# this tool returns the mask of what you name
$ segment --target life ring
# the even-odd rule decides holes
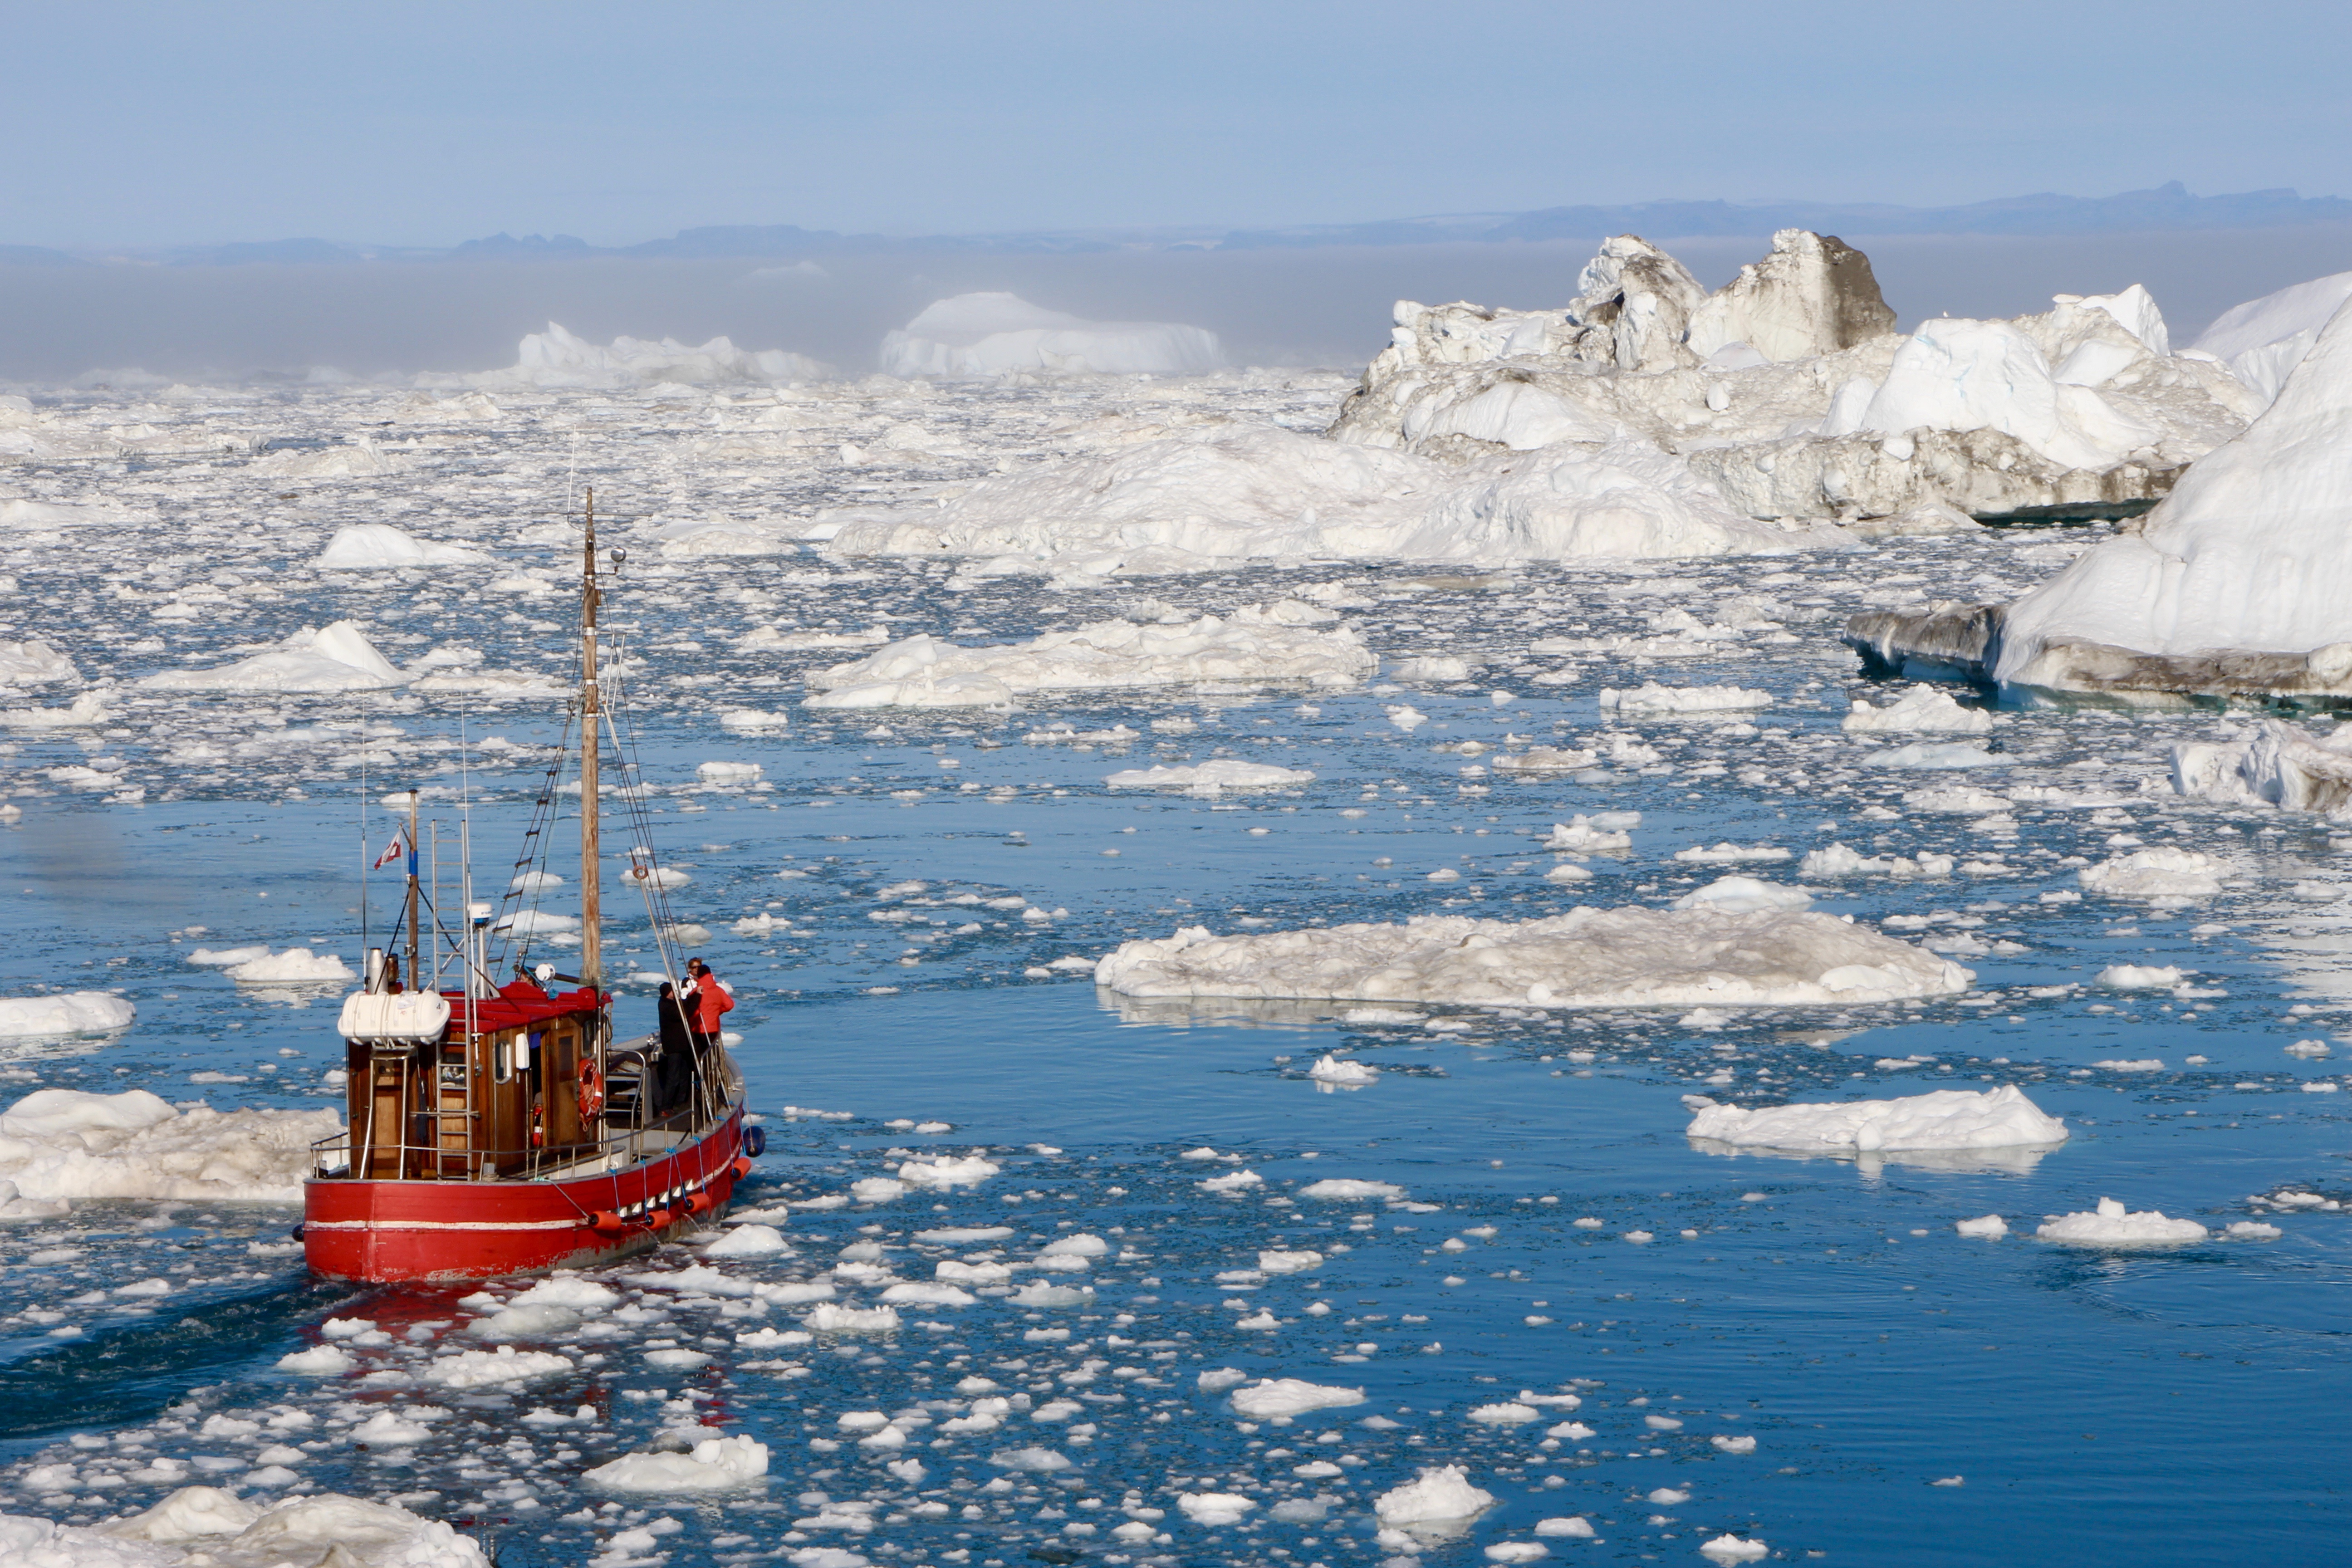
[[[605,1095],[603,1081],[594,1062],[590,1060],[581,1063],[577,1086],[577,1102],[583,1121],[593,1121],[601,1115],[605,1104]]]
[[[542,1107],[535,1101],[531,1107],[530,1135],[530,1144],[534,1150],[544,1145],[544,1129]]]

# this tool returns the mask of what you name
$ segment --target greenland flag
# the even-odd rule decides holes
[[[371,869],[379,869],[399,858],[404,851],[404,837],[396,832],[393,838],[373,862]]]

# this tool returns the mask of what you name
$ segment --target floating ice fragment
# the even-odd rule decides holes
[[[1258,1506],[1254,1500],[1235,1494],[1183,1492],[1178,1498],[1179,1509],[1194,1523],[1206,1527],[1218,1527],[1239,1523],[1248,1512]]]
[[[135,1006],[124,998],[102,992],[72,992],[43,996],[0,998],[0,1037],[16,1037],[106,1033],[130,1026],[135,1016]]]
[[[1362,1200],[1399,1201],[1406,1197],[1407,1189],[1394,1184],[1349,1178],[1326,1178],[1298,1188],[1297,1196],[1309,1199],[1347,1201]]]
[[[2118,963],[2103,969],[2095,979],[2096,984],[2112,989],[2124,990],[2168,988],[2181,984],[2185,977],[2183,970],[2171,966],[2144,966]]]
[[[1755,1452],[1759,1442],[1753,1436],[1740,1435],[1717,1435],[1711,1437],[1710,1441],[1713,1447],[1723,1453],[1733,1455],[1748,1455]]]
[[[1365,1403],[1367,1396],[1362,1389],[1317,1384],[1298,1379],[1284,1378],[1263,1381],[1236,1390],[1230,1398],[1235,1410],[1255,1419],[1298,1415],[1319,1409],[1349,1406]],[[1210,1388],[1207,1373],[1202,1374],[1200,1386]]]
[[[2173,1245],[2207,1239],[2208,1230],[2193,1220],[2169,1218],[2158,1211],[2127,1212],[2121,1201],[2102,1197],[2095,1212],[2077,1212],[2052,1218],[2037,1228],[2038,1238],[2065,1245],[2102,1247],[2122,1247]]]
[[[1727,1146],[1828,1152],[1974,1149],[2053,1145],[2067,1141],[2063,1121],[2045,1115],[2015,1086],[2003,1085],[1989,1091],[1947,1090],[1883,1100],[1859,1100],[1750,1109],[1712,1102],[1699,1109],[1685,1131],[1692,1140]]]
[[[1745,1540],[1727,1533],[1703,1543],[1698,1550],[1704,1554],[1719,1563],[1727,1563],[1757,1561],[1768,1556],[1770,1549],[1761,1541]]]
[[[1474,1423],[1491,1426],[1517,1426],[1540,1419],[1540,1411],[1529,1405],[1515,1402],[1506,1402],[1477,1406],[1467,1413],[1466,1419]]]
[[[704,1492],[729,1490],[758,1483],[769,1470],[770,1448],[745,1435],[710,1436],[696,1443],[689,1452],[630,1453],[583,1473],[583,1480],[610,1490],[656,1493],[677,1491]]]
[[[1470,1484],[1461,1466],[1424,1468],[1417,1479],[1391,1489],[1375,1500],[1374,1512],[1381,1526],[1397,1529],[1470,1519],[1496,1502],[1494,1495]]]
[[[1990,1238],[1998,1238],[2007,1236],[2009,1228],[2003,1216],[1993,1214],[1957,1221],[1954,1227],[1957,1234],[1965,1237]]]
[[[1559,1518],[1549,1518],[1539,1521],[1534,1528],[1534,1533],[1538,1536],[1591,1539],[1594,1532],[1589,1521],[1581,1516]]]

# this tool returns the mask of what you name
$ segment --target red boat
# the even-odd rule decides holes
[[[363,990],[347,999],[338,1023],[347,1049],[347,1132],[316,1146],[301,1234],[310,1268],[329,1278],[364,1281],[460,1280],[597,1265],[717,1221],[765,1142],[761,1128],[745,1126],[743,1079],[719,1038],[689,1028],[687,1015],[665,1000],[661,1030],[628,1042],[612,1038],[612,994],[602,986],[600,763],[608,724],[597,678],[598,578],[592,490],[586,510],[581,690],[575,709],[581,819],[579,976],[527,964],[532,934],[569,921],[495,916],[493,904],[467,901],[465,921],[451,931],[420,879],[415,795],[404,834],[406,972],[412,983],[425,972],[420,913],[430,919],[435,985],[407,990],[382,948],[368,949]],[[662,970],[683,994],[652,847],[633,846],[629,876],[644,894]],[[568,741],[525,842],[543,845],[573,749]],[[519,942],[510,982],[493,983],[492,943]],[[528,855],[507,902],[530,897],[557,879],[530,873]],[[454,963],[463,986],[444,991],[438,978]]]

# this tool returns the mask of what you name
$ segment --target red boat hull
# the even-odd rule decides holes
[[[616,1171],[564,1179],[500,1181],[313,1179],[306,1184],[303,1238],[309,1268],[325,1278],[367,1282],[456,1281],[589,1267],[650,1248],[664,1240],[715,1221],[725,1213],[735,1184],[751,1167],[741,1152],[742,1116],[740,1109],[699,1140],[660,1157]]]

